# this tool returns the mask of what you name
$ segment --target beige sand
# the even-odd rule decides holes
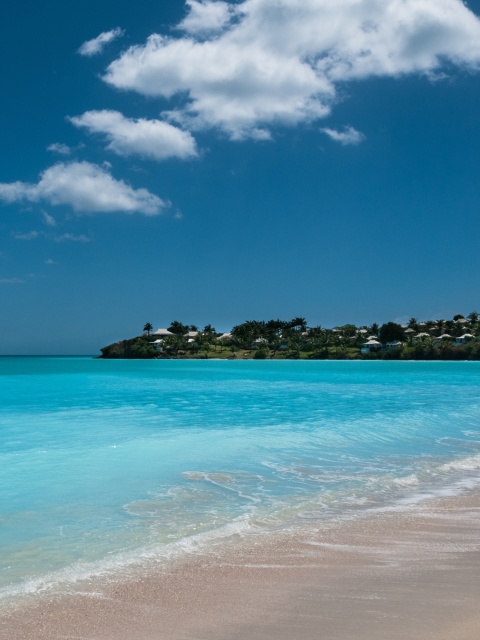
[[[402,513],[381,513],[351,522],[306,528],[301,532],[265,536],[253,535],[166,565],[161,565],[132,579],[77,585],[77,593],[60,597],[37,597],[29,604],[10,612],[4,611],[0,618],[0,638],[7,640],[154,640],[398,640],[402,639],[443,640],[478,640],[480,636],[480,495],[471,495],[432,501]]]

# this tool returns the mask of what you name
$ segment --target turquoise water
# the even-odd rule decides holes
[[[0,358],[0,597],[39,589],[109,569],[127,567],[139,558],[154,558],[236,532],[270,531],[356,515],[372,509],[389,509],[430,496],[475,486],[480,477],[480,363],[336,362],[106,361],[83,358]]]

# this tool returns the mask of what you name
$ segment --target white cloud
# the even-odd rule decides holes
[[[22,284],[26,281],[23,279],[17,277],[13,277],[11,278],[0,278],[0,284]]]
[[[365,135],[354,128],[350,126],[345,127],[343,131],[339,131],[334,129],[328,128],[322,128],[321,131],[327,135],[333,140],[345,146],[348,145],[357,145],[365,140]]]
[[[83,234],[64,233],[64,234],[55,237],[54,240],[61,243],[70,241],[74,242],[87,243],[91,241],[89,237]]]
[[[78,213],[98,213],[121,212],[129,214],[140,213],[147,215],[158,215],[168,204],[155,195],[144,189],[134,189],[123,181],[114,179],[106,168],[86,162],[57,163],[43,172],[38,183],[34,184],[22,182],[6,183],[0,183],[0,200],[10,203],[21,201],[38,202],[47,202],[52,205],[66,205],[71,207]]]
[[[71,149],[68,145],[61,143],[53,143],[47,146],[47,150],[61,155],[67,156],[71,154]]]
[[[45,260],[45,264],[48,265],[52,265],[56,264],[54,260],[50,258],[49,258]]]
[[[234,13],[234,8],[228,2],[217,0],[219,1],[205,0],[201,1],[197,0],[186,0],[189,11],[185,19],[179,24],[179,28],[186,32],[197,35],[205,35],[213,31],[218,31],[224,28],[228,23]]]
[[[36,239],[41,237],[61,243],[70,241],[72,242],[87,243],[91,241],[90,237],[89,237],[84,234],[75,234],[68,232],[58,235],[47,234],[47,233],[34,230],[26,233],[19,232],[13,233],[14,239],[27,241]],[[53,260],[49,263],[47,259],[46,264],[53,264]]]
[[[183,159],[197,156],[196,144],[192,134],[161,120],[133,119],[127,118],[117,111],[103,110],[101,111],[89,111],[80,116],[68,118],[75,126],[87,128],[91,133],[103,134],[109,142],[107,148],[116,153],[124,156],[135,154],[159,160],[175,157]]]
[[[52,216],[45,211],[42,211],[42,218],[45,225],[50,227],[54,227],[56,226],[56,222],[53,216]]]
[[[300,121],[313,119],[329,113],[328,101],[334,96],[331,85],[317,75],[310,65],[297,58],[287,57],[279,52],[271,52],[254,44],[248,45],[225,38],[199,43],[189,39],[170,40],[155,35],[150,37],[144,47],[132,48],[110,66],[104,79],[119,88],[134,89],[146,95],[171,97],[183,91],[191,97],[183,108],[169,113],[169,117],[188,127],[196,129],[217,126],[227,131],[232,138],[240,139],[276,121],[294,124]],[[323,95],[323,100],[313,100],[312,95]]]
[[[32,240],[37,238],[41,235],[39,231],[34,230],[29,232],[24,233],[18,232],[13,234],[14,239],[19,240]]]
[[[335,102],[337,85],[346,81],[418,73],[430,78],[441,73],[445,61],[474,70],[478,69],[480,61],[480,20],[459,0],[274,0],[245,0],[239,3],[189,0],[189,13],[179,26],[185,31],[177,38],[152,34],[144,45],[131,47],[109,65],[103,79],[113,86],[167,99],[175,96],[181,104],[167,114],[169,118],[194,130],[214,126],[224,130],[232,139],[258,135],[277,123],[293,125],[327,116]]]
[[[109,31],[103,32],[93,39],[85,42],[79,47],[78,52],[81,55],[89,57],[96,55],[102,52],[105,46],[114,40],[122,36],[125,31],[118,27]]]

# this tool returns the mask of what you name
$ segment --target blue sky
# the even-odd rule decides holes
[[[0,134],[0,354],[96,354],[102,345],[140,333],[145,322],[164,327],[174,320],[225,330],[248,319],[306,317],[310,325],[367,324],[405,318],[448,318],[480,308],[478,294],[480,211],[480,0],[465,5],[457,0],[328,0],[164,1],[36,2],[8,3],[0,24],[0,44],[3,62]]]

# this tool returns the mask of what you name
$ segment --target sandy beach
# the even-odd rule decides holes
[[[282,639],[363,640],[417,638],[428,640],[477,640],[480,635],[480,493],[465,493],[455,498],[432,499],[401,511],[381,512],[349,521],[306,527],[301,531],[239,537],[205,551],[191,552],[187,557],[138,571],[135,576],[118,576],[113,579],[76,584],[68,595],[36,595],[21,606],[1,612],[0,637],[6,640],[50,640],[59,639],[106,640],[239,640]]]

